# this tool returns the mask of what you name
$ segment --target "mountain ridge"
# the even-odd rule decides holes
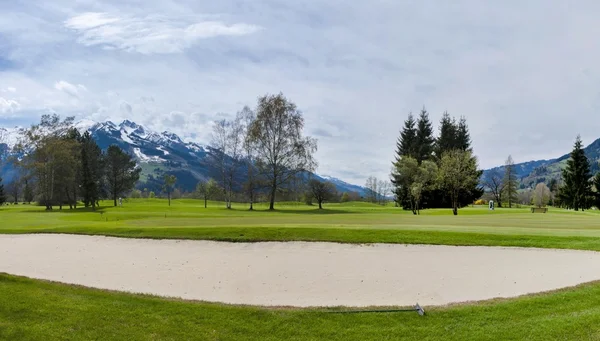
[[[570,157],[570,152],[553,159],[528,161],[515,164],[516,173],[519,180],[521,189],[532,188],[538,183],[543,182],[547,184],[553,179],[560,180],[562,170],[566,166],[566,162]],[[598,138],[584,148],[584,152],[590,162],[590,168],[593,174],[600,172],[600,138]],[[482,182],[492,172],[497,171],[504,172],[505,165],[501,165],[485,170],[482,176]]]
[[[105,150],[114,143],[135,157],[142,170],[142,175],[137,187],[152,190],[160,190],[160,178],[166,173],[177,175],[179,187],[188,191],[194,190],[198,181],[205,180],[209,178],[218,178],[219,172],[209,160],[213,150],[210,146],[194,142],[185,142],[177,134],[166,131],[156,132],[132,121],[125,120],[120,123],[116,123],[109,120],[101,122],[89,120],[82,120],[75,123],[74,127],[82,133],[88,130],[101,149]],[[20,127],[0,128],[0,162],[19,141]],[[311,176],[321,180],[331,181],[340,192],[357,192],[362,196],[366,190],[362,186],[351,184],[334,177],[325,177],[312,173]],[[6,176],[8,182],[15,171],[5,166],[0,171],[0,175]]]

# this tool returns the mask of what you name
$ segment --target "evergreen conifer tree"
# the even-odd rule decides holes
[[[416,122],[411,112],[408,117],[406,121],[404,122],[404,126],[397,141],[396,160],[397,162],[403,156],[408,156],[415,157],[416,153],[416,137],[417,131],[415,126]]]
[[[471,141],[470,134],[468,130],[468,127],[466,123],[466,119],[465,117],[461,117],[458,123],[456,141],[456,148],[463,150],[471,150]]]
[[[434,144],[435,140],[433,136],[433,127],[428,114],[424,107],[420,113],[419,118],[417,123],[416,144],[417,151],[416,158],[420,165],[421,161],[431,160],[434,149]]]
[[[505,171],[503,183],[504,190],[503,197],[509,208],[512,208],[512,205],[516,203],[518,199],[517,196],[517,190],[518,182],[516,172],[514,166],[514,161],[511,155],[509,155],[505,164]]]
[[[80,140],[81,146],[81,180],[83,201],[85,206],[95,208],[98,201],[101,195],[101,191],[103,183],[104,169],[104,163],[102,151],[95,141],[91,136],[89,132],[85,132]]]
[[[561,188],[560,197],[561,201],[567,208],[571,208],[577,211],[580,209],[585,210],[591,206],[591,202],[590,197],[593,195],[591,189],[592,182],[590,180],[591,176],[589,160],[586,156],[582,146],[582,141],[578,135],[566,167],[561,174],[565,185]]]
[[[435,149],[435,154],[437,161],[441,160],[442,154],[450,150],[455,149],[456,144],[457,130],[456,124],[455,120],[451,118],[448,112],[444,112],[444,113],[440,122],[439,131],[439,135],[436,140]]]
[[[6,201],[6,197],[4,189],[4,184],[3,186],[2,178],[0,178],[0,205],[3,205]]]

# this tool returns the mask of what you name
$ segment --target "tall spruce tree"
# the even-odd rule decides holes
[[[566,167],[562,172],[562,176],[564,183],[559,195],[562,203],[568,208],[574,209],[576,212],[580,209],[585,210],[591,206],[591,202],[590,197],[594,196],[591,190],[592,182],[590,181],[591,175],[589,161],[584,152],[580,136],[578,135]]]
[[[406,121],[405,119],[404,125],[396,144],[396,154],[392,169],[391,180],[394,187],[395,201],[396,199],[397,204],[405,208],[409,207],[410,203],[409,193],[407,187],[402,185],[403,183],[401,176],[402,175],[397,173],[397,165],[403,157],[408,157],[416,159],[417,155],[417,135],[416,122],[411,112]]]
[[[6,201],[6,196],[5,194],[3,182],[1,176],[0,178],[0,205],[3,205]]]
[[[518,201],[517,192],[518,182],[516,172],[514,165],[514,161],[511,155],[509,155],[505,163],[505,170],[503,184],[504,191],[503,196],[504,200],[508,205],[509,208],[512,208],[512,205]]]
[[[431,159],[434,149],[434,144],[435,140],[433,136],[433,127],[429,117],[428,113],[424,107],[420,113],[419,118],[417,123],[416,144],[417,149],[416,158],[419,164],[423,161]]]
[[[471,141],[470,134],[468,130],[468,127],[466,123],[466,118],[462,115],[459,121],[456,132],[456,148],[463,150],[471,150]]]
[[[598,208],[600,209],[600,172],[594,176],[594,177],[592,181],[593,182],[593,186],[595,190],[593,197],[593,205]]]
[[[401,132],[397,142],[396,161],[400,160],[402,156],[416,157],[417,149],[417,137],[416,122],[411,112],[408,117]]]
[[[436,140],[435,147],[435,154],[437,161],[441,160],[443,153],[456,148],[457,143],[457,128],[455,120],[451,116],[445,111],[440,122],[439,131],[439,135]]]

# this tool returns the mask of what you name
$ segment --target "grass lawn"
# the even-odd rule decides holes
[[[189,302],[91,289],[0,274],[0,340],[250,340],[571,340],[600,340],[600,282],[554,292],[506,300],[498,300],[441,308],[428,308],[425,318],[413,313],[383,313],[337,314],[319,310],[275,309]],[[208,210],[198,200],[175,200],[170,208],[164,200],[130,200],[121,207],[106,206],[95,213],[85,209],[46,212],[37,206],[21,205],[0,207],[0,233],[60,233],[93,234],[127,237],[201,239],[231,241],[329,241],[355,243],[372,243],[376,242],[463,245],[495,245],[600,250],[600,216],[597,211],[573,212],[553,208],[546,214],[531,214],[528,209],[501,209],[491,212],[484,207],[466,208],[459,211],[459,216],[452,216],[451,210],[428,210],[417,216],[397,208],[358,203],[330,204],[322,211],[304,205],[292,203],[279,204],[276,212],[268,212],[265,205],[257,205],[258,210],[249,212],[244,204],[234,205],[234,210],[226,210],[221,203],[209,203]]]
[[[401,340],[600,340],[600,283],[585,284],[573,289],[506,300],[487,301],[478,304],[428,309],[423,317],[414,312],[392,313],[338,314],[320,310],[269,309],[254,307],[243,307],[163,299],[149,296],[110,292],[28,279],[0,274],[0,339],[7,340]]]
[[[0,209],[1,224],[0,233],[61,233],[96,234],[125,237],[199,239],[227,241],[326,241],[356,243],[372,243],[376,242],[461,245],[512,246],[600,250],[600,216],[597,211],[575,212],[552,208],[548,214],[533,214],[527,209],[498,209],[492,212],[483,207],[461,209],[458,216],[452,216],[451,210],[428,210],[417,216],[397,208],[360,203],[330,204],[322,211],[310,206],[293,203],[279,204],[276,212],[266,211],[266,205],[257,205],[258,209],[251,212],[242,204],[234,205],[234,210],[226,210],[221,203],[211,202],[206,210],[200,200],[174,200],[172,206],[168,207],[165,200],[141,200],[125,202],[123,207],[110,207],[111,202],[104,202],[107,206],[95,212],[84,209],[46,212],[40,207],[25,205],[5,206]]]

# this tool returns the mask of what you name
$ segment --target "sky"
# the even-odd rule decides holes
[[[51,1],[13,0],[0,3],[0,127],[25,126],[38,121],[41,114],[52,113],[97,121],[129,119],[154,130],[174,132],[186,140],[208,143],[213,121],[233,115],[245,105],[255,106],[258,96],[283,92],[304,113],[306,134],[318,138],[318,174],[334,176],[352,183],[363,184],[368,176],[388,179],[397,139],[407,114],[426,108],[436,128],[443,112],[466,117],[481,169],[501,165],[510,153],[516,162],[557,157],[569,152],[578,133],[587,145],[600,136],[600,21],[600,1],[580,0],[574,5],[564,1],[532,0],[481,1],[477,0],[433,1],[374,0],[370,1],[312,0],[301,1],[267,0],[238,1],[176,0],[55,0]]]

